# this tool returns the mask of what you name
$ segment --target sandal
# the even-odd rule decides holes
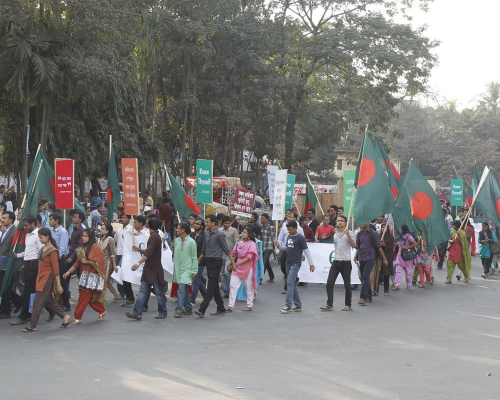
[[[274,281],[274,279],[270,279],[265,282],[267,283],[273,283]]]
[[[349,306],[346,306],[342,308],[342,311],[350,311],[353,309]]]
[[[384,296],[389,296],[389,292],[384,292]]]
[[[445,284],[452,284],[452,281],[451,280],[447,280],[446,279]]]
[[[433,286],[434,282],[434,278],[433,276],[430,282],[429,281],[430,286]]]
[[[38,331],[35,329],[30,328],[32,327],[26,327],[21,331],[24,332],[34,332]]]
[[[464,280],[464,283],[469,283],[470,279],[471,278],[468,278]]]
[[[391,288],[395,291],[399,291],[400,289],[400,287],[398,286],[394,286]]]
[[[121,299],[119,296],[118,298],[114,298],[112,302],[112,303],[116,303]]]
[[[75,319],[71,324],[75,325],[83,323],[82,322],[82,321],[77,319]]]
[[[246,307],[246,308],[241,311],[252,311],[252,308],[248,307]]]
[[[234,308],[232,307],[227,307],[226,310],[226,312],[233,312],[234,310]]]
[[[329,311],[333,310],[333,307],[328,305],[326,305],[319,308],[323,311]]]
[[[121,304],[120,303],[120,307],[127,307],[134,304],[134,301],[127,301]]]
[[[407,286],[405,290],[411,290],[411,286]]]
[[[364,306],[366,303],[366,301],[362,299],[361,298],[358,302],[358,303],[360,306]]]
[[[421,288],[425,288],[425,285],[422,285],[422,284],[418,287]]]
[[[175,318],[182,318],[182,314],[178,312],[175,312],[174,317]]]
[[[104,313],[100,314],[99,315],[97,319],[97,321],[99,321],[103,320],[103,319],[107,314],[107,313],[105,310]]]
[[[64,322],[65,319],[63,319],[63,321],[62,326],[61,324],[60,328],[65,328],[71,323],[69,322],[71,318],[69,317],[71,316],[67,315],[68,319],[67,317],[66,322]]]

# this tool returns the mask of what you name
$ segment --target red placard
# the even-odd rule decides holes
[[[231,213],[242,216],[249,217],[253,211],[256,193],[252,191],[248,191],[243,189],[237,189],[235,193],[232,204],[230,204],[230,209]]]
[[[74,209],[74,159],[55,159],[55,203],[56,209],[62,210],[67,209]]]
[[[123,189],[124,209],[125,214],[130,215],[140,215],[139,199],[138,176],[138,162],[137,158],[124,158],[121,160],[122,170]]]

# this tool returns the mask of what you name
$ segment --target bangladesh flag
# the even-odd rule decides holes
[[[117,208],[121,200],[119,183],[114,153],[112,143],[110,137],[110,150],[108,168],[107,198],[108,220],[110,222],[112,221],[114,212]]]
[[[402,238],[402,231],[401,229],[403,225],[407,225],[411,234],[416,240],[418,237],[418,231],[413,222],[411,211],[410,201],[406,190],[403,186],[398,193],[393,214],[393,219],[397,234],[396,237],[398,240]]]
[[[485,215],[489,220],[493,221],[496,226],[500,226],[500,188],[497,180],[493,173],[490,169],[482,186],[480,191],[476,195],[474,206],[480,213]]]
[[[316,194],[308,176],[307,175],[306,190],[306,195],[305,204],[304,208],[303,215],[307,215],[307,210],[311,208],[315,208],[318,202],[318,200]]]
[[[359,172],[360,170],[362,157],[364,145],[365,138],[366,134],[362,138],[362,140],[357,163],[355,176],[354,183],[354,187],[357,187],[358,183]]]
[[[389,186],[391,191],[393,195],[395,200],[397,199],[399,192],[399,186],[397,181],[394,175],[392,168],[389,168],[388,170],[388,174]]]
[[[392,213],[394,208],[394,198],[387,184],[387,177],[382,167],[378,161],[372,144],[366,133],[363,143],[362,156],[360,164],[357,186],[357,191],[354,206],[354,215],[358,224],[362,225],[372,220],[381,215]]]
[[[400,181],[401,177],[399,173],[390,159],[388,155],[378,139],[376,137],[374,143],[375,151],[383,161],[386,170],[392,169],[395,178],[398,183],[398,187],[400,185]]]
[[[401,186],[401,190],[404,188],[408,196],[413,222],[415,226],[425,239],[427,243],[427,247],[432,250],[438,245],[449,240],[449,232],[443,216],[443,212],[437,196],[433,189],[425,178],[414,164],[411,161]]]
[[[474,169],[474,175],[473,188],[475,194],[481,179],[481,175],[479,171],[476,163],[475,162]]]
[[[473,196],[474,196],[472,187],[468,185],[467,185],[465,190],[466,194],[466,200],[467,208],[470,208],[472,205]]]
[[[193,201],[185,192],[183,188],[170,172],[168,172],[169,178],[170,187],[171,195],[175,210],[178,212],[181,217],[187,220],[191,214],[196,213],[194,214],[201,215],[202,213],[198,206]]]

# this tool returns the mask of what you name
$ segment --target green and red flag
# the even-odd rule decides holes
[[[493,221],[496,226],[500,226],[500,187],[496,178],[490,168],[481,188],[477,191],[474,206],[480,213],[486,216],[489,220]]]
[[[307,215],[307,210],[311,208],[315,208],[318,202],[318,199],[313,187],[308,176],[307,175],[306,189],[306,193],[305,204],[303,212],[303,215]]]
[[[365,133],[357,185],[357,191],[354,206],[354,215],[359,226],[372,220],[381,215],[393,213],[394,208],[394,198],[387,184],[387,177],[383,169],[378,160],[371,141]]]
[[[445,242],[450,238],[448,228],[444,220],[443,212],[440,203],[436,194],[429,183],[414,164],[410,162],[408,169],[402,183],[400,190],[404,189],[407,193],[410,206],[413,223],[418,230],[426,240],[428,249],[433,249],[438,245]]]
[[[395,178],[398,184],[399,187],[401,182],[401,177],[399,173],[386,152],[382,145],[378,139],[376,137],[374,143],[375,151],[382,160],[383,160],[384,164],[386,170],[392,169]]]
[[[192,213],[200,215],[203,213],[201,211],[194,201],[187,195],[182,187],[172,174],[168,172],[169,177],[170,189],[171,195],[175,210],[178,212],[181,217],[187,220]]]
[[[393,195],[395,200],[397,199],[399,192],[399,186],[397,181],[394,175],[392,168],[389,168],[388,170],[388,174],[389,186],[391,191]]]
[[[403,186],[398,193],[393,214],[392,213],[395,227],[397,234],[395,235],[396,239],[402,239],[402,226],[407,225],[411,234],[413,235],[415,239],[418,237],[418,231],[413,222],[411,211],[410,201],[406,190]]]
[[[108,168],[107,196],[108,221],[111,222],[113,218],[113,213],[117,208],[121,200],[121,197],[115,157],[111,139],[110,137],[110,148]]]
[[[354,182],[354,187],[357,187],[357,185],[361,163],[364,145],[366,134],[362,137],[361,145],[358,157]]]
[[[475,162],[474,169],[474,173],[473,171],[474,176],[473,187],[474,193],[475,193],[477,189],[481,179],[481,175],[479,171],[476,163]]]
[[[472,206],[472,202],[474,194],[474,192],[471,186],[469,185],[467,185],[465,189],[466,199],[467,208],[469,208]]]

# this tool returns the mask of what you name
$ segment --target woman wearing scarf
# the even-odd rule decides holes
[[[488,278],[490,270],[492,264],[492,260],[493,256],[491,252],[491,243],[496,243],[497,239],[495,234],[490,228],[488,222],[482,222],[482,230],[479,234],[480,250],[480,256],[482,263],[484,272],[483,272],[482,276],[485,280]]]
[[[419,262],[417,265],[417,269],[420,276],[420,284],[419,288],[425,288],[425,283],[429,283],[433,287],[434,279],[431,272],[433,260],[437,255],[436,248],[433,255],[429,254],[426,243],[425,238],[421,237],[418,243],[417,251],[419,258]]]
[[[106,303],[106,280],[104,254],[102,249],[95,241],[95,234],[93,229],[87,227],[82,234],[83,247],[76,248],[77,255],[77,259],[73,266],[63,276],[65,279],[73,273],[78,267],[80,269],[79,290],[79,297],[78,304],[74,311],[75,319],[72,324],[80,324],[85,310],[88,305],[100,314],[96,320],[101,321],[107,313],[103,305]]]
[[[257,288],[256,266],[259,255],[255,241],[255,234],[253,230],[247,227],[243,232],[242,236],[242,240],[237,243],[232,252],[232,257],[237,256],[236,266],[232,271],[230,285],[229,303],[228,306],[227,311],[233,311],[236,299],[238,289],[242,281],[245,283],[247,294],[247,307],[242,311],[251,311],[253,307],[253,301],[255,292]]]
[[[114,271],[118,272],[115,258],[116,254],[115,249],[115,242],[114,238],[113,228],[111,223],[101,225],[101,240],[99,244],[104,253],[104,257],[106,280],[106,286],[114,296],[113,303],[119,302],[120,297],[117,291],[114,287],[111,280],[111,275]]]
[[[36,284],[36,291],[31,320],[31,326],[24,328],[22,332],[33,332],[37,330],[37,324],[42,310],[44,306],[56,314],[63,319],[63,323],[60,328],[64,328],[69,325],[70,316],[64,313],[59,303],[57,303],[52,294],[54,289],[56,297],[63,293],[63,289],[61,285],[59,271],[59,258],[56,241],[51,237],[51,231],[47,228],[41,228],[38,232],[39,239],[44,246],[40,251],[38,265],[38,274]]]
[[[402,257],[402,249],[411,249],[417,246],[417,244],[409,230],[408,226],[406,224],[401,227],[403,241],[398,241],[399,249],[396,259],[396,273],[394,286],[391,288],[398,291],[401,284],[402,274],[405,270],[406,280],[406,290],[411,290],[412,280],[412,276],[414,267],[419,261],[418,255],[414,259],[408,260],[404,260]]]
[[[390,229],[386,229],[386,222],[382,222],[381,227],[381,243],[382,249],[385,255],[388,262],[386,266],[379,257],[377,260],[377,269],[383,277],[384,291],[384,296],[389,296],[389,286],[390,276],[394,275],[393,257],[393,253],[394,249],[395,239]],[[375,285],[374,289],[375,295],[378,295],[379,279],[376,279]]]
[[[256,238],[255,241],[257,249],[259,255],[256,266],[255,272],[254,274],[256,278],[256,288],[254,292],[254,300],[257,295],[258,289],[260,285],[264,276],[263,250],[262,249],[263,242]],[[242,282],[237,292],[236,299],[242,301],[247,301],[247,293],[245,285],[245,282]],[[254,224],[247,224],[247,228],[253,230],[255,233]]]
[[[451,280],[456,264],[461,271],[462,271],[465,278],[465,283],[469,282],[470,278],[471,260],[467,235],[465,231],[461,228],[461,221],[455,220],[452,224],[452,237],[450,240],[451,245],[447,262],[447,277],[446,284],[451,284],[453,280]],[[458,244],[461,249],[461,256],[460,260],[454,258],[451,253],[455,251],[451,248],[456,245]]]

